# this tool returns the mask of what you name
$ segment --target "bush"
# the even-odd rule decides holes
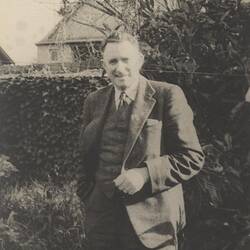
[[[85,245],[84,224],[84,207],[76,194],[76,183],[74,182],[62,185],[55,185],[52,181],[48,182],[41,182],[36,181],[28,182],[23,179],[17,179],[18,175],[23,177],[14,165],[9,161],[9,157],[2,155],[0,157],[0,246],[0,250],[53,250],[84,249]]]
[[[66,184],[60,188],[51,183],[42,183],[34,182],[28,185],[12,187],[8,186],[0,190],[1,203],[0,204],[0,249],[13,250],[47,250],[55,250],[84,249],[85,244],[84,229],[84,212],[79,199],[75,193],[75,187],[74,183]]]
[[[89,92],[107,84],[106,82],[99,77],[87,77],[83,76],[71,77],[42,77],[21,76],[9,79],[0,79],[0,152],[8,155],[13,163],[20,171],[20,175],[21,179],[26,179],[30,177],[42,180],[47,180],[52,177],[54,181],[63,183],[65,179],[73,177],[76,169],[79,165],[79,157],[77,151],[78,139],[81,120],[81,114],[84,101]]]
[[[182,8],[171,11],[167,8],[154,11],[153,5],[154,1],[146,0],[140,2],[148,4],[141,4],[141,13],[143,17],[143,24],[139,31],[140,38],[149,45],[146,55],[146,62],[144,66],[145,73],[149,78],[173,82],[182,87],[195,114],[195,123],[206,157],[206,163],[200,174],[184,185],[188,224],[181,249],[190,250],[232,250],[247,249],[250,222],[249,217],[250,202],[249,197],[250,167],[250,147],[249,118],[250,106],[243,101],[244,95],[248,86],[248,82],[245,73],[249,72],[246,66],[249,60],[249,38],[250,18],[249,5],[242,5],[240,1],[210,0],[206,1],[186,0]]]
[[[2,185],[4,181],[8,179],[8,177],[9,177],[14,173],[18,172],[17,168],[10,162],[9,161],[9,157],[8,157],[4,155],[0,155],[0,177],[1,183]]]
[[[247,7],[240,5],[240,1],[209,0],[205,1],[190,0],[186,2],[184,7],[172,11],[164,10],[154,12],[145,5],[143,26],[140,29],[139,34],[141,39],[150,45],[151,49],[148,49],[146,57],[145,70],[148,76],[157,79],[173,82],[179,85],[183,88],[194,111],[197,113],[196,120],[197,125],[201,126],[202,134],[200,135],[204,138],[215,134],[223,138],[225,129],[229,129],[229,115],[233,107],[243,100],[244,94],[248,86],[248,83],[245,75],[246,71],[246,65],[249,55],[249,37],[250,15]],[[145,0],[145,2],[154,2]]]

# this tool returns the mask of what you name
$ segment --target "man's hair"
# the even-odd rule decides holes
[[[126,41],[130,42],[139,52],[140,50],[138,40],[132,35],[126,32],[118,31],[114,31],[107,37],[103,44],[102,48],[103,52],[105,48],[108,43],[117,43],[121,42]]]

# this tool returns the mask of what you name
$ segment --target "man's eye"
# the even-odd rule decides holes
[[[111,64],[116,64],[117,62],[117,60],[115,59],[113,59],[108,62]]]
[[[122,58],[122,60],[124,63],[128,63],[128,58]]]

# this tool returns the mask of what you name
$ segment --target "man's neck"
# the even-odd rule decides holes
[[[125,87],[120,87],[114,84],[113,84],[116,90],[120,92],[124,92],[122,91],[126,92],[128,91],[137,89],[139,82],[139,75],[138,77],[133,79],[130,85],[127,87],[123,86]]]
[[[120,88],[116,88],[118,87],[114,85],[115,89],[115,99],[116,107],[120,106],[119,105],[120,98],[121,92],[123,92],[124,91],[128,99],[128,103],[132,102],[130,101],[135,101],[135,100],[137,93],[138,89],[139,81],[138,82],[130,85],[128,89],[127,87],[125,90]]]

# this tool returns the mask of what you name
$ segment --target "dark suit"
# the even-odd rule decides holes
[[[141,76],[139,84],[137,96],[134,102],[131,116],[128,136],[124,156],[122,169],[136,168],[144,162],[147,166],[150,177],[150,182],[141,190],[134,195],[124,197],[124,203],[131,222],[136,233],[143,244],[149,248],[154,248],[165,243],[169,240],[176,240],[176,233],[185,226],[185,215],[182,186],[181,183],[186,181],[199,172],[204,162],[204,157],[193,124],[193,114],[182,91],[178,86],[162,82],[149,81]],[[94,183],[94,175],[98,165],[97,159],[99,140],[102,130],[103,125],[114,87],[110,85],[91,94],[87,98],[84,106],[82,130],[80,141],[80,148],[84,165],[82,169],[82,174],[79,180],[78,193],[83,200],[89,195],[93,189]]]

